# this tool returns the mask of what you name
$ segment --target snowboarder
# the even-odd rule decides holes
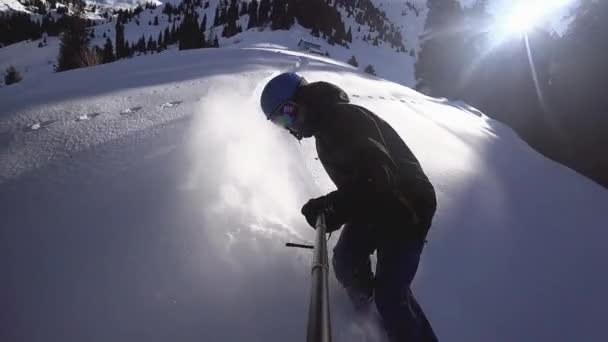
[[[319,212],[325,212],[328,232],[344,228],[333,251],[332,263],[336,277],[343,286],[357,309],[364,310],[369,302],[374,300],[391,341],[437,341],[436,337],[425,315],[412,294],[410,288],[436,207],[435,191],[413,153],[390,125],[367,109],[350,103],[347,94],[337,86],[326,82],[309,83],[297,73],[283,73],[270,80],[261,94],[261,106],[267,118],[277,125],[288,130],[298,139],[315,137],[318,156],[328,174],[338,189],[320,198],[310,199],[301,210],[307,221],[313,228]],[[375,278],[371,270],[370,255],[377,251],[377,264]]]

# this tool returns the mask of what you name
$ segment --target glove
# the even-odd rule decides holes
[[[301,212],[305,217],[307,221],[311,227],[315,228],[316,220],[320,213],[327,210],[327,201],[325,197],[318,197],[320,198],[311,199],[302,207]]]
[[[319,214],[325,213],[326,229],[328,233],[338,230],[344,222],[336,212],[330,197],[326,196],[321,197],[309,200],[302,208],[301,212],[305,217],[310,226],[316,229],[316,221]]]

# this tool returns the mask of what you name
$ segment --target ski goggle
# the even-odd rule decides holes
[[[287,101],[279,106],[271,115],[269,118],[274,124],[280,127],[288,129],[293,129],[297,119],[298,106],[295,102]]]

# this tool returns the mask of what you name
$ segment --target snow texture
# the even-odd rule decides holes
[[[439,206],[413,289],[440,338],[447,341],[606,341],[605,311],[608,306],[608,276],[605,270],[608,209],[608,193],[596,184],[536,153],[509,129],[468,106],[426,97],[408,88],[361,73],[332,60],[281,49],[207,49],[165,53],[35,78],[25,78],[21,83],[0,89],[0,268],[3,272],[0,284],[0,341],[296,341],[305,338],[311,255],[309,251],[286,249],[284,242],[311,242],[314,234],[298,211],[305,201],[334,189],[316,157],[312,138],[301,143],[267,121],[259,109],[259,96],[264,83],[279,72],[296,70],[312,81],[325,80],[342,86],[356,103],[371,109],[392,124],[417,155],[437,190]],[[332,274],[330,285],[334,341],[384,341],[377,316],[357,317]]]

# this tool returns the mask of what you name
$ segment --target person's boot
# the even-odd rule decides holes
[[[373,293],[364,293],[361,289],[357,289],[353,287],[345,288],[350,299],[356,311],[366,311],[373,299]]]
[[[369,308],[370,304],[373,300],[373,276],[370,271],[369,274],[361,274],[355,273],[350,285],[345,287],[348,296],[356,311],[365,311]]]
[[[357,259],[353,258],[351,254],[341,253],[336,247],[334,250],[334,255],[332,259],[332,264],[336,278],[339,282],[346,290],[348,296],[357,311],[366,311],[366,309],[373,300],[374,276],[371,270],[371,263],[368,255],[363,258]],[[344,235],[340,235],[342,240]],[[344,227],[347,229],[350,227]],[[346,232],[345,230],[342,234]]]

